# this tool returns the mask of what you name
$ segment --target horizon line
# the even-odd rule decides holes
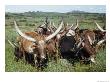
[[[91,12],[79,10],[73,10],[71,11],[64,12],[52,11],[26,11],[18,12],[14,11],[16,12],[10,11],[5,11],[5,13],[22,13],[33,12],[37,12],[35,13],[39,12],[50,13],[70,13],[74,12],[72,13],[76,12],[74,13],[78,12],[81,13],[79,12],[84,13],[107,13],[105,12]]]

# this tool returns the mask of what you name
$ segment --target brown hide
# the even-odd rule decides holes
[[[56,46],[57,42],[54,41],[56,40],[52,40],[50,41],[46,44],[46,49],[48,57],[48,58],[53,59],[51,58],[57,59],[58,58],[57,55],[58,57],[58,53],[57,44]]]
[[[32,47],[35,48],[36,46],[36,44],[20,36],[21,37],[17,38],[19,43],[19,45],[21,45],[24,50],[24,51],[29,52],[29,51],[28,47]],[[44,37],[43,36],[39,36],[40,34],[35,33],[37,32],[25,32],[25,34],[33,38],[34,38],[39,41],[44,39]]]
[[[41,58],[41,52],[42,54],[40,47],[39,48],[38,44],[35,43],[23,38],[23,36],[22,38],[21,36],[17,38],[20,48],[20,49],[23,53],[24,56],[28,55],[26,54],[25,53],[25,52],[33,54],[37,54],[37,57],[40,58]],[[58,54],[56,53],[58,52],[56,48],[56,42],[54,37],[53,39],[52,39],[45,43],[46,44],[42,47],[44,48],[43,53],[44,53],[46,58],[46,56],[50,57],[54,57],[56,59]],[[38,41],[44,40],[47,35],[41,35],[35,32],[25,32],[25,34],[37,40]],[[33,50],[33,52],[31,52],[30,53],[29,48],[30,46]]]
[[[89,35],[93,43],[94,43],[95,39],[95,33],[93,31],[89,30],[84,30],[86,31],[83,31],[80,35],[82,39],[84,39],[83,43],[85,44],[81,46],[83,46],[83,50],[87,53],[86,54],[84,53],[85,56],[90,57],[95,57],[96,53],[94,44],[91,45],[89,41],[88,36]]]

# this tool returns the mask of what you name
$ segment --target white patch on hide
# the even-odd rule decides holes
[[[88,39],[91,45],[93,44],[93,42],[88,34]]]

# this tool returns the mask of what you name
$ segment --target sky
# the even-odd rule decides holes
[[[74,10],[78,10],[87,12],[98,13],[106,13],[106,6],[104,5],[6,5],[5,8],[5,12],[19,13],[31,11],[36,11],[51,12],[59,12],[63,13],[73,11]]]

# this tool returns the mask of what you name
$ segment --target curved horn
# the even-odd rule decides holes
[[[104,39],[102,40],[100,40],[96,45],[96,52],[97,52],[101,44],[105,42],[107,40]]]
[[[18,44],[14,43],[15,46],[18,46],[16,45]]]
[[[16,21],[14,21],[15,28],[17,33],[24,38],[28,40],[33,42],[37,42],[34,38],[30,37],[25,34],[21,32],[16,23]]]
[[[45,23],[40,26],[42,27],[46,26],[45,25]]]
[[[51,32],[54,33],[53,29],[52,28],[52,24],[50,20],[50,24],[49,27],[48,27]]]
[[[73,26],[73,23],[69,28],[70,30]]]
[[[52,34],[45,38],[45,41],[47,41],[56,36],[62,28],[63,24],[63,20],[61,23],[62,24],[60,24],[58,29]]]
[[[77,19],[76,25],[74,29],[74,31],[77,27],[78,29],[78,24],[79,26],[78,21]]]
[[[53,26],[56,30],[57,28],[54,23],[53,21]]]
[[[107,31],[103,29],[102,29],[100,25],[95,21],[96,26],[97,24],[98,29],[102,31],[103,32]]]
[[[68,22],[66,24],[68,28],[69,23],[68,25]]]
[[[15,45],[9,40],[8,39],[9,44],[14,48],[15,48]]]
[[[107,41],[104,39],[102,40],[100,40],[97,44],[99,47],[103,42]]]

